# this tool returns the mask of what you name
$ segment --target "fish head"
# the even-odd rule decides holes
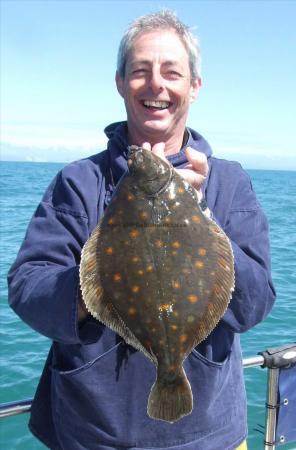
[[[128,156],[128,165],[130,176],[134,177],[134,184],[135,188],[149,195],[155,195],[167,185],[172,175],[172,167],[169,162],[159,157],[150,151],[141,147],[134,146],[130,146]]]

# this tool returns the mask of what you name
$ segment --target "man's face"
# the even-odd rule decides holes
[[[194,101],[197,95],[200,85],[198,80],[192,81],[190,71],[188,54],[182,42],[173,30],[162,30],[141,34],[135,41],[128,55],[124,80],[117,74],[116,79],[118,91],[124,99],[127,113],[129,132],[131,143],[140,145],[144,142],[159,142],[174,138],[175,135],[178,140],[183,135],[190,104]]]

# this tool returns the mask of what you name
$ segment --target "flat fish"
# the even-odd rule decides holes
[[[234,267],[232,247],[225,233],[214,221],[206,216],[199,205],[197,191],[179,175],[168,161],[161,159],[150,151],[137,146],[130,146],[128,158],[128,170],[120,180],[104,215],[83,248],[80,266],[80,281],[83,299],[87,309],[93,316],[121,336],[127,343],[143,353],[155,365],[157,374],[148,399],[147,413],[151,418],[173,423],[182,417],[191,413],[193,406],[192,391],[183,367],[184,360],[195,347],[208,336],[215,327],[227,308],[234,288]]]

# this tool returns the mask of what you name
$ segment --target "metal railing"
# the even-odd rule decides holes
[[[33,399],[28,399],[24,400],[11,402],[0,404],[0,418],[2,418],[17,415],[22,413],[26,413],[30,412]]]
[[[281,368],[288,367],[292,364],[296,363],[296,344],[291,344],[281,347],[266,350],[255,356],[243,359],[243,369],[257,367],[268,368],[268,375],[266,401],[266,410],[265,433],[264,450],[274,450],[276,446],[276,428],[278,392],[279,372]],[[0,404],[0,418],[2,418],[30,412],[33,399],[25,399],[27,400],[17,401]]]

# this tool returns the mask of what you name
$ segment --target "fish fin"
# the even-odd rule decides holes
[[[97,251],[99,238],[100,238],[100,222],[94,230],[89,239],[88,239],[83,247],[81,254],[81,258],[79,270],[81,291],[83,300],[87,309],[94,318],[100,319],[100,308],[99,306],[102,300],[103,294],[103,290],[100,283],[99,270],[99,256]]]
[[[215,243],[216,253],[216,282],[209,299],[209,303],[212,305],[210,309],[206,310],[200,321],[196,334],[194,344],[194,348],[207,337],[216,326],[226,311],[232,297],[235,286],[234,257],[231,242],[225,233],[212,219],[206,218],[206,220],[210,222],[213,227],[216,238],[216,245]]]
[[[188,415],[192,412],[193,402],[191,387],[184,370],[182,366],[180,371],[173,380],[168,381],[164,378],[160,378],[158,373],[157,378],[153,386],[152,386],[148,401],[148,406],[147,410],[148,414],[151,418],[168,422],[173,423],[180,419],[182,417]]]
[[[105,298],[104,291],[101,285],[100,274],[100,256],[98,252],[100,236],[100,222],[94,230],[82,249],[80,267],[80,284],[82,293],[82,297],[86,307],[90,314],[123,338],[127,343],[143,353],[156,365],[157,361],[154,355],[149,352],[140,342],[128,327],[127,327],[117,311],[113,303]]]

